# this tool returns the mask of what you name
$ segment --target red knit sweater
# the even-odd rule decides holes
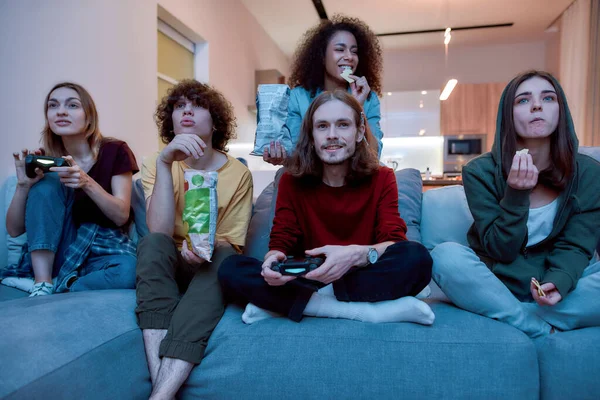
[[[406,224],[399,214],[398,207],[398,190],[394,173],[390,168],[381,167],[371,177],[364,180],[359,184],[331,187],[323,183],[295,178],[286,172],[280,179],[277,198],[275,216],[270,238],[270,250],[278,250],[287,255],[305,255],[303,251],[327,245],[371,245],[388,241],[396,242],[406,240]]]

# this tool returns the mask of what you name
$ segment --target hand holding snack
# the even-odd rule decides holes
[[[176,161],[182,161],[190,157],[197,159],[204,155],[204,150],[207,146],[200,137],[194,134],[177,134],[174,138],[161,152],[159,156],[160,160],[168,164],[171,164]]]
[[[182,246],[181,253],[182,257],[187,263],[191,265],[196,266],[203,264],[206,260],[198,256],[192,251],[190,249],[191,247],[186,240],[184,240]]]
[[[350,78],[350,76],[353,72],[351,68],[352,67],[346,66],[343,67],[343,72],[339,75],[349,83],[354,83],[356,79]]]
[[[284,146],[278,141],[271,141],[270,145],[265,147],[263,151],[263,160],[273,165],[282,165],[287,157],[287,153]]]
[[[513,159],[512,165],[507,179],[507,183],[511,188],[519,190],[529,190],[534,188],[537,184],[539,171],[533,162],[532,156],[528,153],[528,149],[524,149],[517,151]]]
[[[290,97],[290,89],[287,85],[281,84],[259,84],[256,100],[257,110],[257,125],[255,137],[254,148],[250,154],[263,157],[264,161],[268,162],[274,165],[281,165],[286,157],[286,153],[290,153],[293,149],[291,134],[286,124],[288,117],[288,108]]]
[[[353,75],[349,75],[350,78],[354,79],[355,82],[349,84],[353,95],[358,101],[363,106],[371,90],[365,77],[360,77]]]
[[[532,296],[537,304],[544,306],[552,306],[563,300],[561,295],[554,284],[550,282],[539,284],[535,278],[532,278],[531,284],[530,288]]]
[[[532,277],[532,282],[536,288],[539,297],[544,297],[545,295],[545,293],[540,284],[536,279]]]

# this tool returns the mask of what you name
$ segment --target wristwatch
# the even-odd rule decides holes
[[[371,247],[368,251],[367,258],[368,263],[367,265],[373,264],[377,262],[379,256],[377,251],[375,248]]]

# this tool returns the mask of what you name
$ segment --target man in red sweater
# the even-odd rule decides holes
[[[219,278],[225,294],[232,301],[249,302],[242,318],[248,324],[280,313],[295,321],[300,321],[303,315],[352,319],[371,322],[390,322],[409,321],[428,325],[433,323],[434,315],[428,305],[414,297],[427,286],[431,278],[432,260],[427,250],[420,243],[407,241],[405,223],[399,215],[397,185],[393,171],[379,164],[373,146],[374,140],[370,133],[360,104],[350,93],[338,90],[320,94],[310,106],[304,119],[297,150],[286,162],[287,171],[279,181],[275,216],[270,238],[269,251],[262,262],[253,258],[237,255],[226,258],[219,270]],[[285,261],[287,256],[308,256],[325,258],[324,264],[300,277],[284,275],[272,269],[273,263]]]

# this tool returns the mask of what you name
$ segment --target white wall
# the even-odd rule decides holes
[[[253,142],[257,116],[249,112],[246,107],[255,101],[255,70],[275,68],[287,76],[289,72],[289,61],[239,0],[21,0],[16,1],[0,1],[0,93],[0,132],[3,148],[0,154],[0,183],[14,171],[11,153],[19,149],[38,145],[40,132],[44,125],[43,102],[48,90],[58,81],[71,80],[80,83],[90,91],[97,105],[100,116],[100,127],[105,135],[118,137],[128,142],[141,165],[142,157],[157,150],[158,144],[153,116],[157,100],[157,56],[156,33],[158,4],[184,27],[183,32],[206,41],[204,48],[208,53],[208,80],[233,103],[238,121],[238,142]],[[251,158],[245,153],[235,154]]]
[[[256,115],[249,112],[247,106],[255,103],[256,90],[254,70],[267,69],[277,69],[287,77],[289,73],[289,60],[273,41],[245,7],[240,0],[159,0],[158,3],[182,23],[208,42],[209,50],[209,82],[218,89],[233,103],[238,121],[238,142],[253,142],[256,125]]]
[[[32,148],[38,145],[41,131],[44,125],[43,103],[49,89],[59,81],[70,80],[81,84],[92,94],[98,109],[103,134],[127,141],[141,163],[141,155],[155,151],[158,142],[154,140],[156,129],[152,118],[156,96],[156,4],[146,0],[51,0],[23,0],[0,2],[0,77],[2,90],[0,94],[0,112],[2,149],[0,153],[0,182],[14,170],[11,153],[25,147]]]
[[[478,83],[507,82],[519,73],[529,69],[545,69],[545,43],[543,41],[514,44],[482,46],[453,47],[450,43],[448,62],[446,67],[443,44],[438,49],[390,51],[384,52],[384,79],[383,85],[384,91],[401,91],[441,89],[450,77],[458,79],[458,83]]]

